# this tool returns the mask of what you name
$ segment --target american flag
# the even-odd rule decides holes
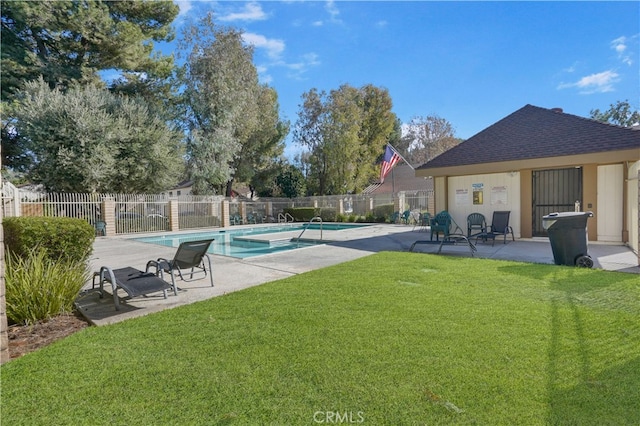
[[[381,166],[380,179],[380,183],[383,183],[386,176],[391,170],[401,159],[400,155],[387,143],[384,157]]]

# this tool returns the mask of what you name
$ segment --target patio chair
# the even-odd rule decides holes
[[[104,297],[104,283],[108,282],[111,284],[114,302],[116,310],[120,310],[119,299],[117,295],[118,288],[124,289],[130,299],[139,296],[162,291],[165,299],[167,298],[167,290],[172,288],[171,284],[165,281],[162,277],[162,270],[156,270],[156,274],[148,271],[144,272],[132,267],[127,267],[116,269],[112,269],[106,266],[102,266],[99,272],[95,272],[93,278],[93,288],[95,288],[96,283],[94,278],[99,277],[100,298]]]
[[[487,239],[492,239],[492,245],[494,245],[496,236],[500,235],[504,235],[504,244],[506,244],[507,236],[510,233],[512,237],[512,241],[515,241],[513,230],[510,225],[509,227],[510,211],[493,211],[492,223],[486,232],[476,235],[476,242],[481,237],[485,243]]]
[[[442,233],[443,237],[447,237],[450,232],[452,218],[447,211],[442,211],[435,216],[435,217],[431,219],[431,223],[430,225],[431,229],[431,233],[430,240],[433,240],[434,233],[438,242],[439,240],[439,234]]]
[[[400,213],[398,211],[394,211],[389,218],[390,223],[394,224],[397,223],[400,217]]]
[[[486,221],[485,216],[479,213],[472,213],[467,216],[467,237],[470,238],[483,233],[487,232],[487,225]]]
[[[401,217],[401,221],[405,224],[409,224],[411,216],[411,212],[410,210],[406,210],[402,213]]]
[[[156,261],[152,260],[147,263],[147,270],[151,267],[167,272],[171,275],[172,286],[176,296],[178,289],[175,282],[176,275],[185,282],[194,281],[194,274],[200,274],[209,275],[212,287],[214,286],[212,265],[207,250],[214,239],[208,239],[206,240],[190,241],[181,243],[172,259],[158,258]],[[183,274],[184,269],[190,269],[190,271]],[[205,263],[205,258],[208,264],[208,272]],[[190,275],[188,279],[184,277],[187,273]]]
[[[427,230],[427,229],[430,224],[431,216],[429,212],[420,212],[413,229],[415,230],[416,226],[420,227],[418,228],[419,231]]]
[[[96,236],[106,236],[106,222],[100,220],[96,222],[94,226],[95,228]]]
[[[230,217],[230,221],[232,225],[242,225],[244,222],[243,218],[239,214],[235,214]]]

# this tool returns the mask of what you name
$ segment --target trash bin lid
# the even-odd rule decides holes
[[[569,220],[567,221],[575,220],[579,218],[584,218],[585,220],[589,217],[593,217],[593,213],[590,211],[586,212],[555,212],[544,216],[542,221],[543,229],[548,230],[558,221]]]
[[[593,213],[590,211],[586,212],[557,212],[551,213],[545,216],[543,216],[543,221],[544,219],[555,220],[560,219],[560,220],[564,219],[568,219],[578,217],[584,216],[593,217]]]

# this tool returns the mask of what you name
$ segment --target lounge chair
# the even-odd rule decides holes
[[[512,241],[515,241],[513,230],[510,225],[509,227],[510,211],[494,211],[491,226],[484,232],[476,235],[476,241],[481,238],[485,243],[487,239],[492,239],[492,245],[494,245],[496,236],[500,235],[504,235],[504,244],[506,244],[507,235],[512,234]]]
[[[467,216],[467,237],[470,238],[488,231],[487,230],[487,225],[486,221],[485,216],[480,213],[472,213]]]
[[[116,311],[120,309],[119,300],[117,293],[118,288],[123,288],[130,298],[162,291],[165,299],[167,298],[167,290],[172,288],[171,284],[162,279],[162,271],[150,272],[144,272],[132,267],[114,269],[104,266],[98,272],[94,273],[93,282],[93,288],[96,285],[95,278],[99,276],[100,292],[100,298],[104,297],[104,283],[108,282],[111,284],[115,307]]]
[[[167,272],[171,275],[172,285],[175,295],[178,289],[175,282],[176,275],[185,282],[194,281],[194,274],[198,273],[200,274],[209,275],[212,287],[214,286],[212,265],[211,260],[207,252],[210,244],[215,240],[211,239],[206,240],[190,241],[181,243],[172,259],[158,258],[156,261],[152,260],[147,263],[147,270],[151,267]],[[184,274],[190,274],[189,279],[185,278],[182,270],[191,269]],[[206,259],[208,266],[208,272],[204,260]]]

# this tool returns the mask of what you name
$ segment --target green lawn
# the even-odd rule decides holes
[[[281,425],[351,423],[378,425],[465,424],[494,425],[640,425],[640,286],[637,275],[558,266],[410,253],[387,252],[110,326],[89,329],[2,366],[2,425],[45,425],[274,424]]]

